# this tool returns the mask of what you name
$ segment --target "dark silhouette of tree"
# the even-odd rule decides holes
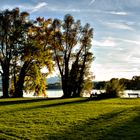
[[[125,89],[138,90],[140,89],[140,76],[133,76],[132,79],[128,79],[122,78],[119,80],[121,84],[123,84],[125,88]]]
[[[119,79],[119,84],[122,85],[123,85],[124,89],[127,90],[140,90],[140,76],[133,76],[132,79],[128,79],[124,78]],[[97,89],[105,89],[105,85],[110,82],[108,81],[100,81],[96,82],[92,82],[94,83],[94,88]],[[116,78],[111,78],[114,79]]]
[[[100,89],[98,90],[105,89],[106,81],[95,81],[97,82],[93,82],[94,88],[95,89]]]
[[[20,12],[18,8],[16,8],[12,10],[8,10],[2,11],[0,13],[0,61],[1,69],[2,81],[3,97],[9,97],[9,93],[8,95],[9,89],[9,79],[10,75],[11,63],[14,55],[15,56],[16,54],[16,50],[20,47],[20,43],[25,36],[24,35],[24,31],[26,28],[26,18],[28,15],[28,13],[26,12]],[[14,67],[16,66],[14,65],[13,65]],[[16,60],[16,57],[15,58]],[[15,68],[14,69],[15,71]]]
[[[133,90],[137,90],[140,89],[140,76],[133,76],[131,81],[131,85]]]
[[[30,21],[28,17],[30,15],[26,12],[20,12],[19,8],[14,8],[16,9],[1,11],[0,14],[0,60],[2,80],[3,96],[5,97],[9,97],[9,89],[15,97],[23,97],[23,90],[33,90],[39,93],[44,92],[46,87],[45,84],[45,77],[51,72],[53,68],[52,57],[53,52],[53,57],[58,67],[61,77],[62,84],[62,88],[64,92],[64,97],[79,96],[82,91],[87,89],[89,90],[91,86],[92,75],[90,72],[90,65],[93,59],[93,55],[90,51],[91,45],[91,41],[93,34],[93,29],[87,24],[82,27],[79,20],[75,21],[71,15],[66,15],[63,22],[57,19],[55,19],[52,23],[51,19],[46,20],[43,18],[38,18],[34,21]],[[48,73],[42,74],[40,70],[45,66],[48,68]],[[9,87],[9,80],[10,82],[10,90]]]
[[[132,83],[130,79],[122,78],[119,80],[120,84],[123,84],[125,89],[131,89],[132,88],[132,84],[130,83]]]
[[[89,69],[91,63],[93,59],[93,55],[90,51],[92,38],[93,36],[93,29],[89,27],[91,26],[87,23],[83,28],[81,25],[80,21],[75,21],[73,17],[69,14],[64,17],[64,21],[61,21],[57,19],[54,20],[52,24],[52,33],[51,38],[52,40],[51,45],[53,49],[54,53],[54,58],[59,70],[61,78],[63,93],[64,91],[64,95],[63,97],[79,96],[85,86],[84,86],[87,81],[86,77],[92,77],[88,75],[90,74]]]

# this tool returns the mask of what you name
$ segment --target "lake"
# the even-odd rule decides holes
[[[46,92],[48,97],[50,98],[54,98],[61,97],[63,95],[63,91],[60,89],[61,90],[57,89],[59,90],[47,90]],[[22,96],[27,97],[36,97],[38,96],[34,96],[34,93],[28,94],[24,93],[24,95]],[[0,96],[2,96],[2,91],[0,91]],[[42,97],[41,95],[40,97]]]
[[[63,95],[63,91],[60,89],[54,89],[56,90],[52,89],[54,90],[46,90],[46,92],[49,98],[54,98],[61,97]],[[121,97],[128,97],[128,93],[139,93],[140,95],[140,90],[125,90],[124,93],[125,94]],[[99,94],[102,92],[105,92],[105,90],[95,90],[96,89],[92,90],[93,93],[97,92],[95,93]],[[24,97],[36,97],[38,96],[34,96],[33,94],[28,94],[24,93]],[[2,96],[2,92],[0,90],[0,96]],[[85,95],[85,97],[89,97],[91,95]],[[138,97],[136,96],[130,96],[133,98]]]
[[[54,98],[61,97],[63,95],[63,91],[60,89],[53,89],[51,90],[46,90],[46,93],[49,98]],[[34,96],[34,92],[33,94],[28,94],[24,93],[24,97],[37,97],[39,96]],[[40,97],[42,97],[41,95]]]
[[[124,90],[124,92],[122,96],[123,97],[129,97],[128,94],[129,93],[133,93],[131,94],[135,93],[138,93],[140,96],[140,90]],[[91,92],[95,93],[96,92],[98,94],[102,93],[100,92],[105,92],[105,90],[96,90],[96,89]],[[134,95],[132,96],[130,97],[132,98],[136,98],[138,96]]]

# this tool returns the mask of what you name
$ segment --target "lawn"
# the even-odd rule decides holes
[[[140,139],[140,99],[117,99],[96,100],[96,101],[85,98],[63,99],[40,99],[25,98],[21,99],[0,99],[0,139],[13,140],[35,139],[38,140],[100,140],[136,140]]]

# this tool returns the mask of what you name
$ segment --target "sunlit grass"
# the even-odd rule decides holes
[[[98,140],[96,139],[113,140],[124,139],[128,140],[139,139],[140,137],[140,99],[109,99],[96,101],[92,100],[87,100],[86,98],[64,99],[51,100],[41,99],[33,99],[25,98],[23,99],[0,99],[0,139],[7,139],[11,140],[20,139],[34,139],[41,140],[39,139],[45,140],[49,139],[50,140],[64,139],[73,140]]]

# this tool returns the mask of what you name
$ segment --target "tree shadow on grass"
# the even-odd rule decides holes
[[[130,109],[130,113],[134,113],[133,112],[137,113],[137,115],[133,117],[129,120],[126,119],[125,122],[119,125],[114,126],[113,128],[104,135],[104,140],[119,140],[117,139],[122,140],[136,140],[140,139],[140,108],[138,107],[133,108],[131,111]]]
[[[91,100],[90,98],[84,97],[80,97],[78,98],[63,98],[53,99],[55,98],[51,99],[47,99],[50,100],[57,100],[57,102],[48,102],[48,104],[44,104],[32,106],[25,109],[24,110],[36,109],[43,108],[53,107],[67,105],[73,104],[72,105],[88,102],[96,102],[101,100]],[[101,99],[104,100],[110,100],[108,99]],[[112,104],[111,102],[110,104]]]
[[[75,99],[71,98],[69,99],[61,99],[56,102],[57,103],[51,102],[53,103],[39,105],[35,106],[32,106],[28,108],[25,108],[28,110],[33,109],[46,108],[60,106],[68,105],[72,104],[73,105],[83,103],[91,101],[87,98],[79,98]]]
[[[135,108],[131,108],[127,110],[123,110],[114,112],[108,113],[104,115],[101,115],[97,118],[91,118],[82,122],[76,122],[74,123],[63,131],[61,129],[61,132],[58,130],[50,135],[49,136],[44,134],[40,139],[42,139],[57,140],[55,139],[64,140],[119,140],[138,140],[140,137],[140,109],[136,107]],[[128,119],[128,118],[125,119],[120,117],[125,117],[121,114],[125,114],[128,110],[129,113],[132,113],[134,111],[138,111],[136,116],[133,117]]]
[[[57,98],[36,98],[32,99],[34,98],[28,99],[30,98],[25,99],[26,98],[22,99],[18,99],[16,101],[16,99],[14,100],[10,99],[7,101],[0,101],[0,105],[2,106],[11,105],[20,104],[33,103],[45,101],[57,100],[56,104],[55,102],[50,103],[49,101],[48,104],[38,105],[32,106],[26,109],[44,108],[42,107],[52,107],[62,105],[70,104],[74,104],[79,103],[86,102],[90,101],[89,98],[69,98],[65,99]]]
[[[2,106],[9,105],[22,104],[29,103],[40,102],[48,100],[57,100],[53,98],[54,99],[42,98],[7,98],[9,99],[0,100],[0,105]]]

